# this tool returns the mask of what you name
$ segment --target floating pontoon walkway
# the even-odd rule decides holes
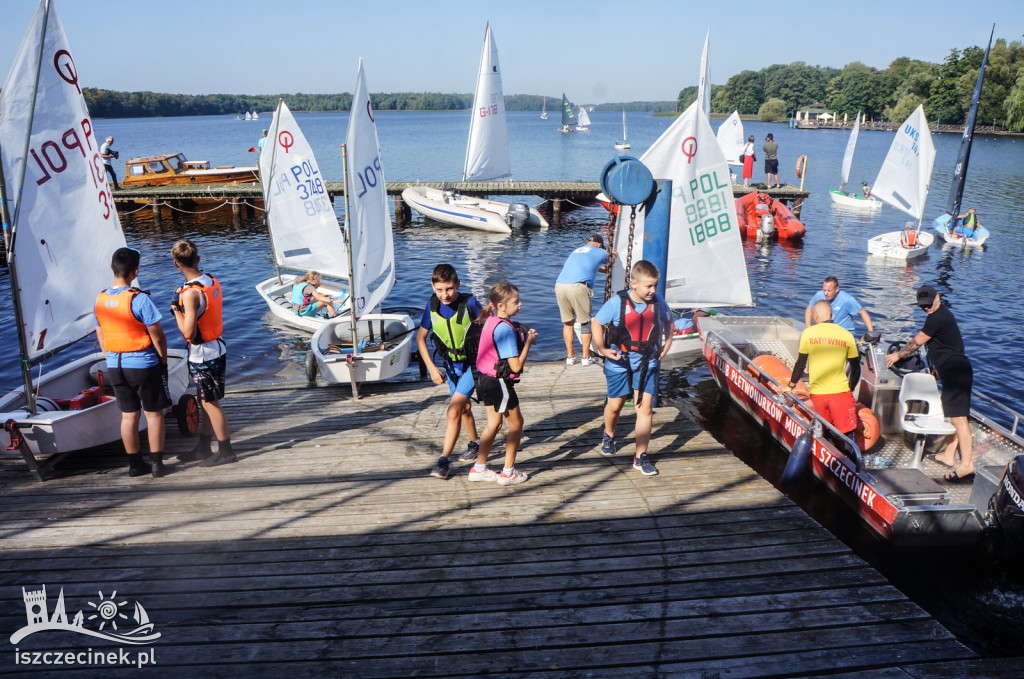
[[[54,615],[61,590],[68,621],[82,609],[87,628],[98,628],[97,605],[111,599],[127,617],[116,619],[119,632],[134,629],[133,602],[143,605],[160,638],[151,645],[123,647],[154,653],[156,675],[278,677],[628,676],[761,677],[816,675],[855,677],[1019,677],[1024,667],[1012,661],[980,659],[763,479],[724,449],[673,406],[656,409],[652,448],[661,476],[643,477],[631,469],[631,436],[613,458],[599,454],[603,397],[601,369],[559,364],[531,364],[519,387],[527,426],[518,466],[531,477],[517,488],[468,482],[464,462],[447,482],[428,476],[442,442],[447,389],[424,381],[364,386],[358,403],[346,387],[235,389],[225,401],[240,462],[207,470],[190,463],[164,479],[127,477],[122,456],[108,449],[69,456],[46,483],[35,482],[18,457],[8,455],[0,467],[2,626],[11,633],[26,624],[24,594],[46,589],[48,615]],[[45,632],[19,640],[19,651],[115,650],[119,645],[68,632]],[[0,671],[35,676],[54,668],[16,666],[9,654]],[[181,452],[193,444],[169,432],[168,451]],[[629,432],[634,416],[626,412],[619,427]],[[58,676],[79,676],[72,667],[61,667]]]

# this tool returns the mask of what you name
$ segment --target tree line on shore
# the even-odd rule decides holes
[[[984,53],[984,47],[970,46],[961,50],[952,49],[941,65],[900,56],[882,71],[854,61],[841,69],[808,65],[803,62],[773,65],[757,71],[746,70],[729,78],[726,84],[711,87],[711,111],[718,113],[756,114],[760,120],[773,121],[791,119],[797,110],[814,103],[821,103],[830,111],[853,118],[860,110],[868,119],[901,122],[923,103],[928,121],[937,124],[962,124],[965,120]],[[978,124],[999,124],[1012,131],[1024,131],[1024,45],[1019,41],[1009,42],[998,38],[991,47],[978,114]],[[676,110],[685,110],[696,98],[696,85],[680,90]]]

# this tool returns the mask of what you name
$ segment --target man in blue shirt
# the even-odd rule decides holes
[[[834,323],[855,334],[854,315],[860,315],[869,333],[874,331],[873,324],[867,311],[849,294],[839,289],[839,284],[837,278],[829,275],[823,282],[822,290],[818,292],[811,298],[805,311],[805,326],[811,326],[812,308],[815,302],[823,300],[828,302],[832,309],[832,318]]]
[[[582,365],[593,365],[597,360],[590,358],[591,328],[591,301],[597,271],[606,274],[609,261],[614,260],[615,252],[610,255],[603,249],[604,244],[602,236],[596,234],[591,236],[586,244],[573,251],[567,259],[556,281],[555,288],[556,297],[563,326],[563,337],[567,352],[566,365],[574,365],[577,361],[574,350],[574,334],[573,327],[575,323],[581,323]]]

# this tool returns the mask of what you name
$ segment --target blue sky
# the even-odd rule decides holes
[[[955,47],[984,43],[994,21],[997,37],[1020,41],[1024,32],[1024,0],[899,2],[782,2],[778,3],[572,0],[565,2],[518,0],[498,2],[375,0],[55,0],[84,86],[112,89],[204,94],[334,93],[353,90],[358,57],[363,57],[369,86],[375,92],[418,91],[472,92],[486,22],[490,20],[499,51],[504,92],[559,96],[563,90],[578,103],[674,99],[682,87],[695,84],[706,29],[711,31],[710,72],[712,84],[720,84],[739,71],[795,61],[838,67],[856,60],[881,69],[899,55],[939,62]],[[35,0],[0,0],[0,70],[5,76],[36,8]]]

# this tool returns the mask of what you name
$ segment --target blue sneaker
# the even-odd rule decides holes
[[[655,466],[648,458],[647,454],[645,453],[633,458],[633,469],[640,471],[644,475],[648,476],[655,475],[659,473]]]
[[[465,461],[476,461],[479,450],[479,441],[470,441],[467,446],[467,450],[460,455],[460,460]]]
[[[616,443],[614,438],[605,433],[603,433],[603,438],[601,448],[601,453],[608,456],[616,454]]]
[[[450,463],[449,459],[447,457],[441,456],[431,472],[431,476],[442,479],[447,479],[449,475]]]

